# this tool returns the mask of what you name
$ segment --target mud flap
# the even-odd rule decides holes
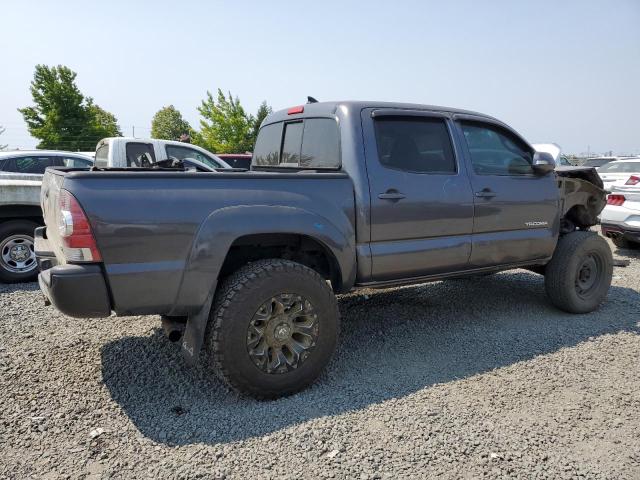
[[[203,306],[197,313],[188,316],[185,331],[183,335],[181,347],[183,355],[188,365],[195,365],[198,361],[204,340],[205,333],[213,299],[213,294],[209,294]]]

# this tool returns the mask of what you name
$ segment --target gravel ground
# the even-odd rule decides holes
[[[554,310],[545,300],[542,277],[520,270],[481,279],[448,281],[407,288],[361,292],[340,297],[344,331],[339,349],[325,375],[309,390],[288,398],[265,403],[235,396],[200,368],[187,368],[176,347],[161,335],[158,316],[84,320],[67,318],[43,303],[36,284],[0,285],[0,478],[394,478],[614,478],[640,479],[640,254],[618,250],[616,256],[631,259],[630,266],[616,268],[608,302],[591,315],[574,316]]]

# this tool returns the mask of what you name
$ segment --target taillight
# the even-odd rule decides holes
[[[624,195],[613,194],[609,194],[607,198],[607,205],[622,206],[626,199]]]
[[[102,261],[101,256],[96,244],[88,219],[78,201],[69,191],[62,189],[59,196],[58,228],[63,244],[63,251],[66,259],[70,262],[98,262]]]
[[[640,177],[635,175],[633,175],[626,181],[625,185],[635,185],[639,183],[640,183]]]

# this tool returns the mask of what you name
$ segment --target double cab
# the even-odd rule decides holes
[[[293,393],[315,381],[336,348],[340,319],[335,295],[362,287],[390,287],[525,267],[543,275],[550,302],[566,312],[583,313],[595,310],[606,297],[612,277],[612,256],[606,240],[589,230],[607,201],[600,180],[592,168],[557,168],[549,154],[535,151],[527,141],[505,123],[486,115],[457,109],[414,104],[345,101],[307,104],[272,113],[262,124],[254,150],[250,171],[224,170],[197,174],[182,167],[138,169],[132,172],[100,167],[99,154],[92,172],[51,167],[45,175],[41,198],[46,226],[36,231],[36,254],[43,270],[38,279],[45,295],[60,311],[75,317],[158,314],[171,339],[180,340],[183,352],[192,363],[203,356],[210,369],[236,390],[264,399]]]

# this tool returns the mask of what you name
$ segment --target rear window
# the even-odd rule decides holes
[[[635,173],[640,172],[640,162],[610,162],[600,167],[599,172],[601,173],[605,172],[612,173]]]
[[[136,167],[149,168],[155,161],[155,156],[152,144],[140,143],[127,143],[126,147],[127,167]]]
[[[95,164],[97,167],[104,168],[108,166],[109,144],[105,143],[99,147],[96,151],[95,158]]]
[[[324,118],[310,118],[300,121],[270,124],[262,128],[258,137],[254,150],[253,165],[260,166],[318,169],[336,169],[340,167],[339,137],[337,123],[334,119]]]

